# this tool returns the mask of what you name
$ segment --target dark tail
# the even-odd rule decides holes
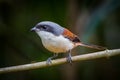
[[[88,44],[83,43],[79,43],[78,45],[90,48],[101,50],[106,50],[108,48],[100,46],[96,45]]]

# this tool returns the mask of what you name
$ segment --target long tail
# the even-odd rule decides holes
[[[96,45],[88,44],[82,43],[78,43],[78,45],[90,48],[101,50],[106,50],[108,48],[100,46]]]

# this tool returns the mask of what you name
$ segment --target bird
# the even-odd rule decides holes
[[[47,64],[51,64],[52,62],[51,60],[57,57],[59,53],[68,53],[67,58],[66,56],[66,60],[70,63],[72,63],[71,54],[71,50],[76,47],[78,46],[82,46],[90,48],[92,48],[100,50],[105,50],[106,48],[101,46],[95,45],[86,44],[81,41],[77,35],[76,35],[66,28],[65,28],[58,24],[54,22],[50,21],[44,21],[37,23],[32,29],[31,27],[31,31],[33,31],[37,33],[37,34],[41,39],[42,43],[45,48],[51,52],[53,52],[54,55],[53,56],[48,58],[46,61]]]

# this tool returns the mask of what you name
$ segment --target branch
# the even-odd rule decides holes
[[[46,62],[47,61],[33,63],[29,64],[27,64],[15,66],[10,67],[0,68],[0,74],[4,73],[13,72],[21,71],[34,69],[47,67],[57,65],[63,64],[67,62],[66,59],[67,58],[60,58],[62,59],[58,59],[52,60],[52,64],[51,65],[47,65]],[[73,62],[78,61],[90,60],[98,58],[107,57],[114,56],[120,54],[120,49],[115,49],[113,50],[108,50],[97,52],[86,54],[74,56],[73,55],[72,60]]]

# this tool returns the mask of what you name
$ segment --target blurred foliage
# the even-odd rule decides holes
[[[53,21],[59,24],[72,30],[75,30],[72,32],[78,33],[78,34],[82,41],[88,43],[92,43],[102,45],[107,47],[110,49],[116,48],[120,48],[120,35],[119,37],[120,31],[120,1],[118,0],[0,0],[0,67],[3,67],[17,65],[34,62],[46,60],[49,56],[52,56],[51,52],[47,51],[42,45],[39,37],[34,33],[30,32],[30,30],[37,22],[48,20]],[[70,79],[73,80],[77,79],[80,80],[120,80],[119,73],[120,75],[120,56],[115,56],[117,57],[112,57],[108,59],[100,59],[88,61],[80,62],[73,63],[73,66],[77,65],[75,73],[76,73],[75,79]],[[59,65],[61,66],[57,66],[46,68],[20,72],[4,74],[0,75],[0,80],[39,80],[66,80],[65,71],[62,69],[65,68],[64,65]],[[74,8],[70,9],[70,5],[75,6],[77,10],[73,15],[72,19],[76,14],[76,18],[72,20],[68,17],[72,16],[69,10],[69,9],[73,11],[74,13]],[[77,53],[84,53],[93,52],[93,50],[88,50],[77,47],[79,48],[76,49]],[[75,26],[67,26],[69,25],[71,21],[75,21]],[[73,5],[69,2],[74,2],[77,5]],[[66,69],[70,72],[72,70]],[[77,24],[78,27],[76,27]],[[66,65],[69,66],[69,64]]]

